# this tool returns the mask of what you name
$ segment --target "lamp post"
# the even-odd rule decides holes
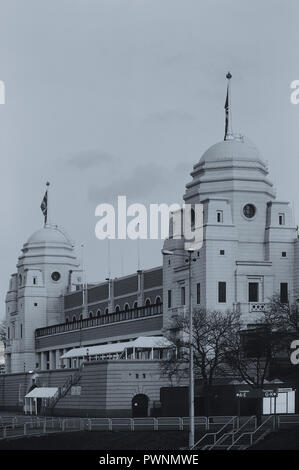
[[[185,255],[175,253],[169,250],[162,250],[163,256],[168,255],[184,257],[188,263],[188,280],[189,284],[188,301],[189,325],[189,449],[192,449],[194,445],[194,437],[195,433],[194,426],[194,362],[193,339],[193,317],[192,300],[191,277],[191,267],[192,255],[194,251],[193,249],[186,250],[188,254],[188,258],[186,259]],[[192,261],[196,261],[195,259]]]

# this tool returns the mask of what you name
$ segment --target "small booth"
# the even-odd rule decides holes
[[[58,392],[58,387],[36,387],[30,391],[25,397],[24,408],[24,413],[32,415],[33,414],[38,415],[42,405],[47,405],[48,401],[55,396]]]

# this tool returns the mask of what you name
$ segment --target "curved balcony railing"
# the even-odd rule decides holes
[[[45,336],[88,328],[92,327],[101,326],[114,323],[152,316],[158,315],[163,313],[163,304],[159,303],[127,310],[101,315],[97,317],[83,319],[72,322],[54,325],[48,327],[40,328],[35,331],[35,337],[38,338]]]

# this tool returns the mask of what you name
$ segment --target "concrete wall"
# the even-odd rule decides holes
[[[76,386],[81,388],[81,395],[74,395],[71,388],[66,396],[60,399],[55,408],[54,415],[67,416],[86,416],[131,417],[132,398],[136,395],[141,393],[147,395],[149,399],[149,407],[148,414],[150,415],[153,402],[160,399],[160,388],[171,385],[167,377],[161,376],[159,361],[143,361],[139,360],[115,361],[108,361],[86,362],[81,372],[81,377]],[[9,374],[0,376],[0,409],[13,410],[21,410],[23,406],[23,399],[32,384],[33,374]],[[35,375],[38,386],[51,387],[58,387],[63,385],[70,375],[74,374],[77,369],[62,369],[64,370],[42,371]]]

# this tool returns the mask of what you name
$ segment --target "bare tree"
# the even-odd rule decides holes
[[[226,358],[234,336],[237,335],[240,329],[240,319],[238,313],[229,311],[225,312],[213,311],[207,311],[203,309],[196,309],[193,314],[193,340],[194,362],[194,372],[195,378],[199,379],[202,386],[205,400],[205,413],[209,415],[211,394],[215,379],[227,375],[228,369]],[[174,376],[178,381],[188,376],[189,358],[189,318],[183,315],[180,315],[176,317],[170,330],[170,336],[176,347],[174,353],[169,358],[164,360],[161,365],[163,373],[172,380]]]
[[[279,295],[275,295],[271,298],[263,317],[263,322],[269,325],[274,329],[283,333],[287,337],[293,337],[295,333],[299,333],[299,315],[297,303],[282,302]]]
[[[3,320],[0,324],[0,342],[1,340],[4,344],[6,343],[7,335],[7,325],[5,320]]]
[[[253,327],[241,330],[239,335],[232,337],[232,343],[228,349],[227,358],[227,362],[237,377],[247,383],[256,392],[254,397],[261,398],[264,386],[267,381],[277,377],[273,376],[274,371],[277,370],[277,363],[284,357],[288,357],[290,349],[290,340],[295,334],[297,327],[297,313],[295,307],[291,305],[281,303],[277,297],[274,297],[268,305],[266,311],[262,312],[260,318]],[[262,415],[262,400],[260,399],[257,413],[258,417]]]

